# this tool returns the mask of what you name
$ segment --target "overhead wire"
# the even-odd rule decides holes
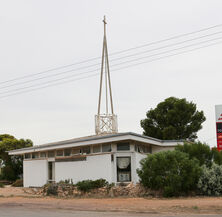
[[[212,46],[222,43],[222,41],[216,43],[214,43],[207,45],[185,51],[169,55],[153,59],[152,60],[138,63],[129,65],[127,66],[112,70],[112,71],[116,71],[132,67],[139,65],[141,65],[147,63],[156,61],[178,55],[190,52],[201,49]],[[87,76],[75,79],[73,79],[66,81],[61,82],[37,88],[31,89],[28,90],[15,93],[1,96],[0,99],[7,97],[16,95],[24,93],[31,92],[36,90],[43,89],[49,87],[63,84],[68,83],[79,80],[85,79],[99,75],[101,73],[94,73],[94,74]]]
[[[130,51],[132,50],[141,48],[156,44],[176,39],[194,34],[206,31],[212,29],[217,28],[222,26],[222,24],[217,24],[219,25],[216,25],[205,28],[195,31],[178,35],[164,39],[156,41],[142,45],[119,51],[109,54],[109,56],[115,55]],[[58,70],[73,66],[96,60],[102,57],[99,57],[101,56],[93,58],[92,58],[82,61],[57,67],[47,70],[36,73],[31,74],[23,76],[21,76],[11,79],[0,82],[0,84],[3,84],[16,81],[16,80],[20,80],[25,79],[29,77],[37,76],[43,74]]]
[[[222,39],[222,37],[217,38],[213,39],[212,39],[200,42],[177,48],[154,54],[147,56],[142,57],[135,59],[134,59],[127,61],[111,65],[113,67],[121,65],[128,63],[129,63],[152,57],[160,55],[169,53],[175,51],[190,47],[205,43],[207,42],[207,43],[215,40]],[[67,76],[60,78],[52,80],[42,83],[33,85],[15,89],[2,92],[0,92],[0,95],[3,94],[12,92],[26,89],[37,86],[44,85],[44,84],[53,83],[62,80],[67,79],[80,75],[84,74],[88,74],[92,72],[98,71],[101,68],[96,68],[98,69],[91,70],[89,71],[76,74]]]
[[[159,50],[170,47],[182,44],[193,41],[211,36],[222,33],[222,31],[218,32],[190,39],[175,43],[174,43],[156,48],[151,49],[136,53],[121,57],[113,59],[110,60],[110,62],[116,61],[127,58],[143,54]],[[60,72],[37,78],[32,79],[30,80],[19,82],[4,86],[0,87],[0,89],[5,89],[11,87],[18,86],[18,85],[30,83],[36,81],[42,80],[44,79],[62,75],[65,74],[77,71],[88,68],[92,68],[91,67],[100,65],[102,63],[97,63],[91,65],[80,67],[75,69],[71,69],[67,71]],[[86,72],[78,73],[75,75],[68,76],[66,77],[71,77],[83,74],[87,74],[89,73],[88,71]],[[142,57],[142,59],[154,56],[161,54],[164,54],[165,52],[161,53],[160,53],[152,55],[146,57]],[[204,43],[213,40],[217,40],[221,38],[216,38],[214,39],[210,39],[206,41],[201,42],[199,43]],[[126,61],[126,62],[115,64],[112,66],[120,65],[128,62],[130,61]],[[194,44],[192,44],[178,49],[182,49],[187,47],[194,46]],[[140,59],[140,58],[136,59],[131,61],[136,61]],[[96,69],[92,71],[89,71],[92,72],[100,69]],[[170,51],[178,50],[176,49],[174,49]]]

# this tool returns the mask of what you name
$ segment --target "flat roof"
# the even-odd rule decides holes
[[[141,142],[158,146],[168,147],[171,146],[175,146],[178,144],[183,144],[184,140],[161,140],[154,138],[135,133],[131,132],[126,132],[124,133],[109,134],[101,135],[95,135],[77,138],[56,142],[49,143],[41,145],[29,147],[27,148],[19,149],[8,151],[9,155],[19,155],[27,153],[41,151],[45,151],[64,148],[69,148],[73,147],[89,145],[98,144],[128,140],[132,140],[134,141]]]

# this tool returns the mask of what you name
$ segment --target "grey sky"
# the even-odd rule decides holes
[[[222,23],[222,2],[214,0],[161,0],[141,0],[137,1],[127,0],[95,1],[89,0],[85,1],[69,0],[0,0],[0,64],[1,82],[16,77],[39,72],[55,67],[73,63],[101,55],[103,32],[102,20],[104,13],[107,17],[108,27],[107,33],[109,53],[137,46],[177,35],[194,31]],[[138,66],[125,69],[111,73],[114,103],[114,111],[118,116],[119,128],[120,132],[130,131],[142,133],[139,122],[144,118],[147,110],[154,107],[161,101],[170,96],[185,98],[196,103],[199,109],[204,111],[207,118],[203,128],[198,134],[201,141],[206,141],[212,146],[216,145],[215,138],[215,113],[214,108],[215,104],[222,104],[221,94],[222,64],[221,58],[222,50],[222,43],[214,46]],[[0,100],[0,133],[8,133],[20,138],[31,138],[35,144],[39,144],[82,136],[94,134],[94,116],[97,111],[99,76],[6,98]],[[194,36],[198,36],[213,32],[222,31],[222,27]],[[101,62],[99,60],[92,63]]]

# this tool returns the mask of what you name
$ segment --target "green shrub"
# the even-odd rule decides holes
[[[222,153],[220,150],[219,152],[217,148],[212,148],[211,152],[212,150],[212,154],[213,162],[219,165],[222,165]]]
[[[15,181],[12,185],[14,187],[23,187],[23,180],[21,179],[19,179]]]
[[[54,183],[49,184],[46,186],[48,186],[47,189],[47,195],[54,195],[54,196],[58,195],[58,185]]]
[[[184,145],[178,145],[175,149],[175,150],[183,152],[188,154],[190,158],[191,159],[196,158],[199,162],[200,166],[204,165],[204,164],[208,167],[210,167],[212,163],[212,158],[213,154],[210,148],[207,144],[199,142],[187,143],[185,141]]]
[[[104,179],[99,179],[92,181],[92,184],[93,188],[100,188],[108,185],[109,183]]]
[[[100,188],[108,185],[108,182],[106,180],[102,179],[99,179],[95,180],[86,180],[80,181],[76,183],[77,189],[84,192],[87,192],[91,190],[96,188]]]
[[[189,159],[188,154],[178,151],[165,151],[157,153],[147,156],[147,158],[141,160],[140,165],[141,163],[141,169],[136,169],[139,176],[141,184],[145,187],[150,188],[153,190],[161,190],[164,196],[168,197],[175,196],[179,196],[187,193],[192,190],[195,190],[201,173],[201,167],[199,166],[199,162],[195,159]]]
[[[202,167],[202,171],[203,169],[202,175],[201,175],[198,183],[198,187],[201,194],[211,196],[218,196],[222,195],[222,166],[221,166],[214,163],[213,164],[211,168],[207,168],[204,164]]]
[[[0,182],[0,188],[4,188],[6,186],[4,184]]]
[[[92,188],[93,190],[92,184],[92,180],[82,180],[84,181],[80,181],[76,183],[77,189],[81,191],[87,192],[91,190]]]

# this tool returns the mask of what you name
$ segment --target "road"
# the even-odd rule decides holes
[[[115,217],[166,217],[175,217],[173,216],[188,217],[218,217],[222,215],[212,214],[206,214],[208,215],[200,214],[164,214],[166,215],[158,214],[147,213],[119,212],[107,212],[87,211],[80,211],[66,210],[56,209],[58,210],[50,209],[31,209],[23,207],[11,207],[5,206],[7,207],[1,207],[0,210],[0,217]]]

